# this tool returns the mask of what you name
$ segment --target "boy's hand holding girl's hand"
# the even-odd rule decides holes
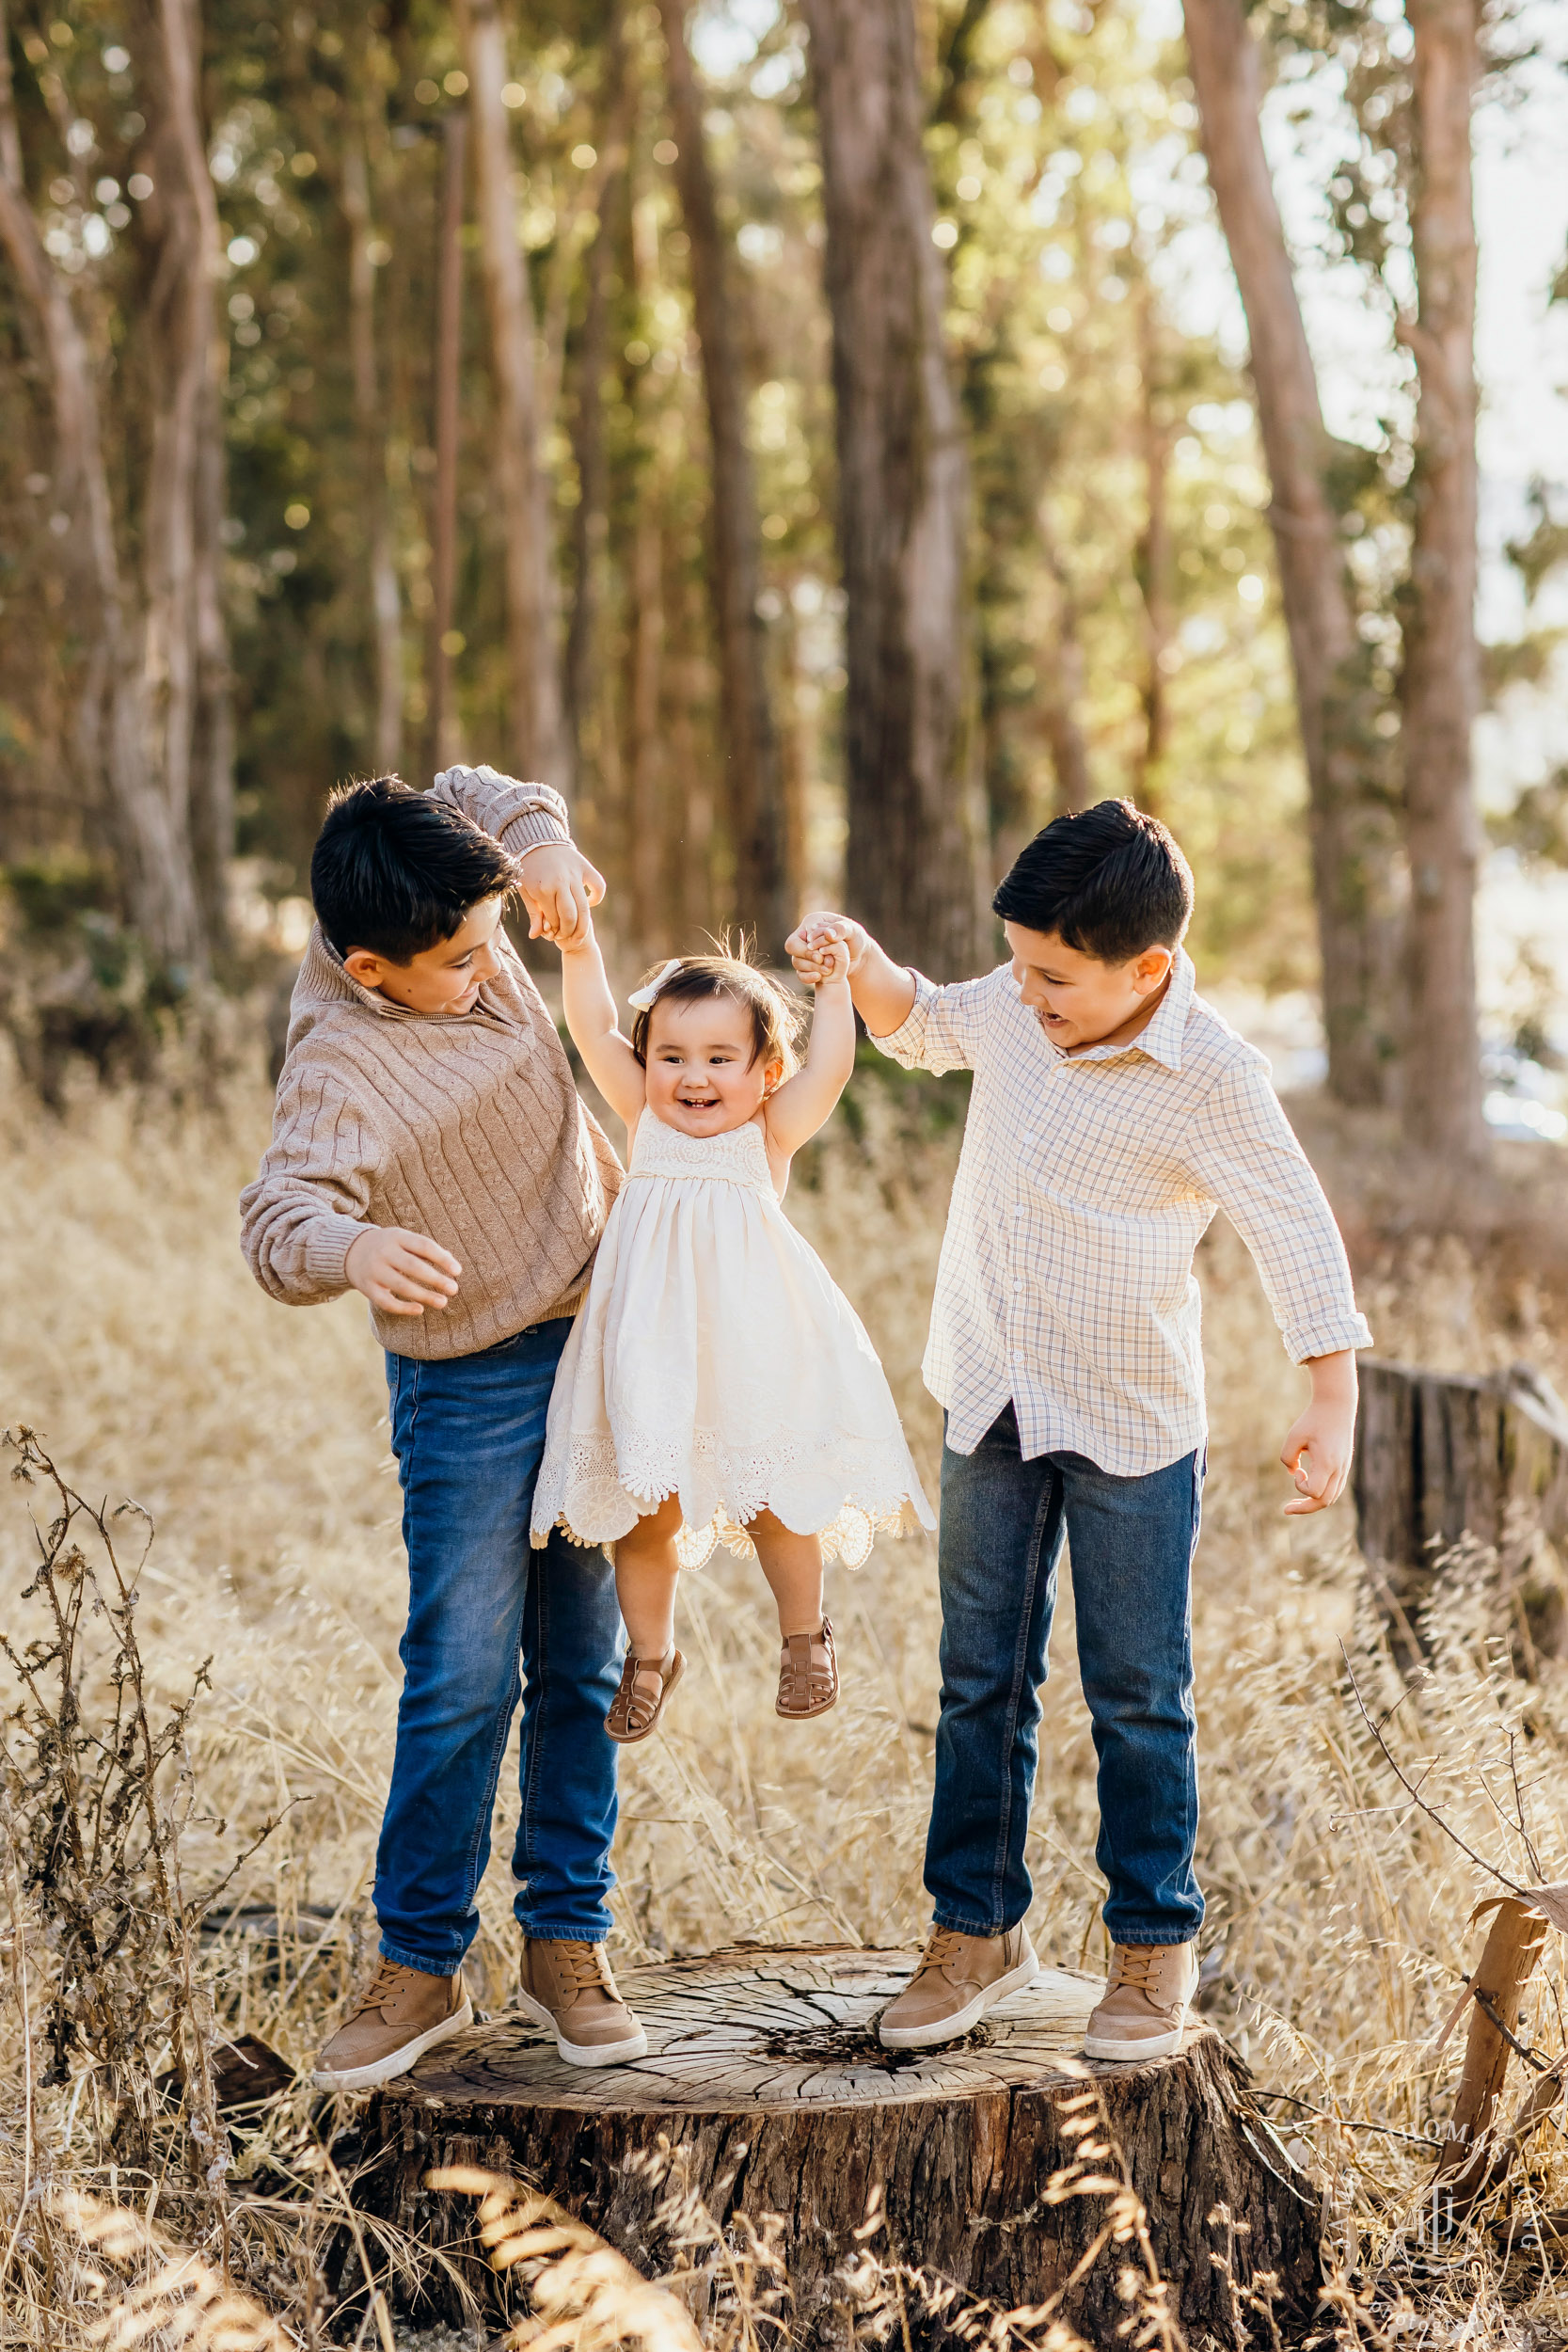
[[[863,957],[869,939],[864,928],[851,918],[832,912],[818,912],[804,916],[784,945],[799,977],[812,985],[852,975]]]
[[[563,951],[580,945],[591,932],[590,910],[603,899],[606,890],[605,879],[582,853],[571,843],[543,844],[522,853],[517,889],[530,916],[530,938],[546,937]]]
[[[847,984],[851,969],[851,951],[847,940],[835,936],[818,936],[806,958],[793,958],[798,976],[818,991],[833,983]]]

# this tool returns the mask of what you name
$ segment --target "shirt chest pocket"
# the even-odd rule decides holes
[[[1023,1198],[1043,1205],[1049,1200],[1101,1216],[1154,1215],[1181,1197],[1186,1188],[1173,1162],[1166,1122],[1158,1116],[1159,1104],[1142,1090],[1117,1082],[1128,1074],[1113,1067],[1092,1066],[1058,1073],[1054,1098],[1035,1135],[1025,1139],[1021,1155]]]

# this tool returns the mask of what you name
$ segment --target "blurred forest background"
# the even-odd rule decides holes
[[[1201,981],[1258,1037],[1337,1209],[1380,1352],[1440,1373],[1568,1378],[1568,8],[1561,0],[0,0],[0,1420],[44,1431],[71,1481],[155,1515],[158,1545],[120,1597],[96,1538],[63,1648],[37,1574],[51,1490],[4,1486],[0,1686],[0,2352],[106,2341],[105,2268],[74,2191],[137,2212],[267,2305],[274,2346],[372,2324],[337,2287],[353,2134],[323,2141],[306,2069],[364,1957],[405,1597],[381,1367],[356,1298],[287,1317],[255,1289],[235,1248],[235,1206],[271,1118],[263,1057],[309,930],[308,850],[336,780],[480,758],[560,786],[610,888],[602,921],[616,975],[740,923],[774,956],[802,902],[844,897],[902,955],[944,977],[995,958],[994,876],[1052,813],[1120,793],[1169,818],[1195,865]],[[1213,1431],[1194,1626],[1203,1753],[1204,2012],[1232,2039],[1323,2190],[1336,2345],[1568,2343],[1568,2138],[1539,2103],[1517,2183],[1403,2278],[1386,2332],[1354,2299],[1402,2238],[1450,2117],[1471,1907],[1491,1881],[1568,1883],[1568,1656],[1528,1629],[1533,1577],[1568,1626],[1568,1566],[1545,1538],[1448,1555],[1407,1678],[1355,1549],[1350,1510],[1287,1521],[1275,1449],[1301,1396],[1240,1241],[1220,1226],[1201,1249]],[[806,1751],[771,1713],[777,1643],[739,1562],[683,1585],[689,1697],[624,1768],[616,1963],[750,1938],[918,1941],[940,1623],[932,1548],[911,1542],[836,1581],[847,1695]],[[865,1314],[924,1472],[934,1479],[941,1419],[917,1369],[965,1097],[868,1056],[791,1188],[790,1210]],[[1092,1753],[1063,1597],[1030,1845],[1037,1947],[1065,1966],[1101,1961]],[[228,2133],[203,2070],[219,2033],[263,2037],[284,2087]],[[511,1894],[493,1869],[470,1970],[487,2006],[512,1995]],[[151,1765],[84,1734],[131,1693],[174,1710]],[[1560,2051],[1567,1948],[1554,1943],[1519,2032]],[[1449,1830],[1399,1801],[1362,1691]],[[77,1965],[115,1905],[114,1966]],[[178,1907],[152,1884],[166,1850],[186,1872]],[[407,2293],[425,2254],[384,2246]],[[72,1805],[85,1858],[58,1868]]]
[[[689,13],[680,0],[377,0],[370,7],[88,0],[57,12],[10,2],[0,44],[0,853],[25,956],[8,975],[10,1028],[41,1067],[51,1041],[135,1057],[139,1024],[302,943],[306,860],[328,787],[341,777],[484,757],[567,790],[581,839],[612,882],[606,925],[623,963],[738,921],[773,951],[806,898],[841,895],[938,975],[977,968],[994,953],[989,887],[1017,844],[1054,811],[1123,792],[1172,821],[1199,872],[1198,959],[1269,993],[1323,985],[1328,1084],[1342,1102],[1399,1108],[1411,1142],[1473,1157],[1483,1137],[1471,924],[1479,853],[1470,731],[1489,699],[1549,688],[1556,638],[1532,606],[1568,548],[1568,511],[1544,481],[1513,546],[1525,628],[1479,649],[1471,116],[1481,100],[1528,99],[1542,12],[1490,0],[742,0]],[[1283,84],[1287,128],[1334,109],[1322,245],[1360,272],[1359,300],[1388,353],[1386,413],[1357,440],[1328,433],[1298,288],[1304,259],[1280,226],[1259,108]],[[1561,773],[1545,772],[1495,821],[1520,854],[1560,858]],[[1251,355],[1190,294],[1225,232]],[[1550,1057],[1539,1006],[1503,1048]]]

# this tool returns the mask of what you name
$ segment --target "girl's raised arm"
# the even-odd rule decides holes
[[[847,975],[849,949],[842,940],[824,944],[820,957],[832,971],[817,981],[810,1039],[803,1067],[768,1100],[767,1132],[774,1151],[791,1156],[823,1126],[853,1072],[855,1054],[855,1018]]]
[[[591,920],[582,938],[562,953],[563,1008],[568,1029],[591,1076],[610,1107],[631,1128],[645,1103],[645,1074],[627,1040],[618,1029],[618,1014]]]

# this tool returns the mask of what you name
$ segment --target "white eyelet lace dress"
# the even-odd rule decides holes
[[[767,1506],[792,1531],[820,1534],[825,1558],[860,1565],[878,1534],[935,1527],[879,1361],[860,1321],[815,1252],[787,1220],[774,1190],[762,1132],[754,1123],[711,1137],[690,1137],[644,1112],[637,1124],[627,1176],[602,1237],[588,1295],[576,1319],[554,1382],[531,1538],[540,1548],[557,1526],[581,1545],[612,1544],[673,1492],[682,1497],[681,1565],[699,1566],[721,1540],[737,1553],[753,1553],[743,1523]]]

